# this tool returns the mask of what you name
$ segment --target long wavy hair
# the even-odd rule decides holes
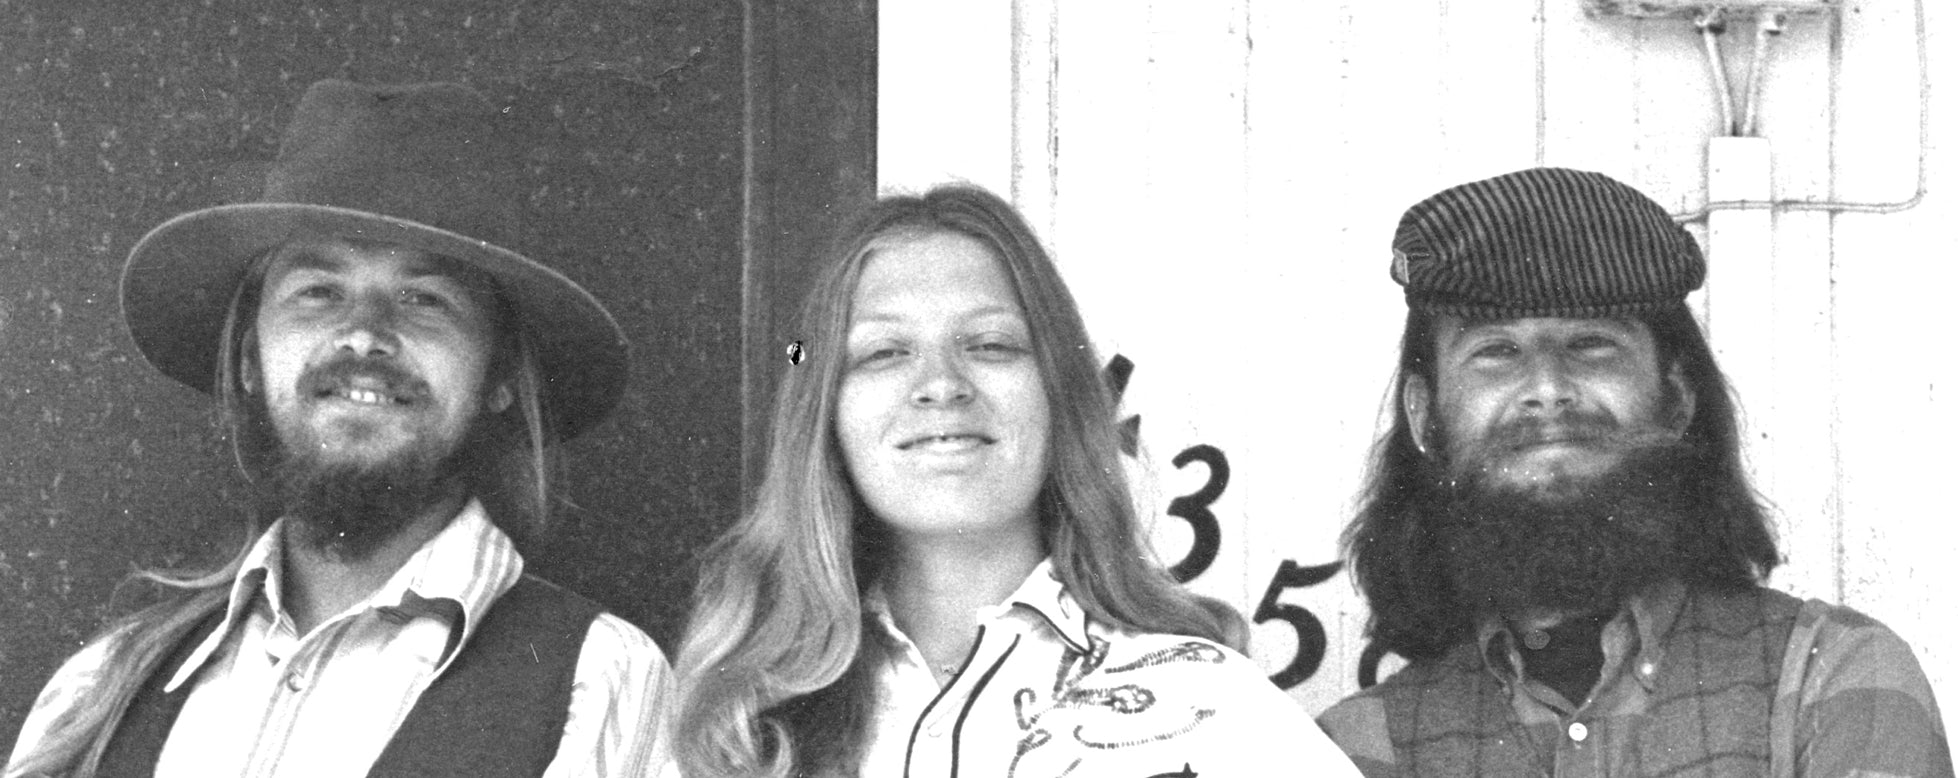
[[[946,185],[921,195],[883,198],[847,225],[832,246],[802,312],[799,331],[810,346],[806,362],[788,369],[777,396],[764,476],[749,510],[705,555],[690,622],[679,656],[681,699],[674,751],[688,776],[854,775],[875,695],[874,671],[892,648],[865,615],[860,598],[887,561],[886,532],[854,490],[835,432],[837,400],[846,361],[844,348],[853,293],[863,268],[888,236],[958,233],[980,240],[999,258],[1032,327],[1033,352],[1051,409],[1048,469],[1036,499],[1039,531],[1059,579],[1094,620],[1133,630],[1198,636],[1242,648],[1246,631],[1242,617],[1223,603],[1193,595],[1176,584],[1146,546],[1125,479],[1118,439],[1115,401],[1104,381],[1081,314],[1057,269],[1023,218],[997,195],[969,185]]]
[[[36,749],[9,766],[24,776],[93,777],[129,703],[177,646],[226,603],[229,587],[256,541],[276,516],[270,472],[281,453],[264,404],[247,388],[247,363],[255,363],[255,319],[266,275],[283,246],[266,252],[249,263],[228,307],[221,337],[215,393],[219,401],[218,421],[227,435],[237,464],[260,493],[227,560],[199,569],[140,569],[131,582],[155,588],[158,595],[152,604],[111,623],[92,640],[103,642],[104,657],[95,682],[76,703],[56,716]],[[490,382],[508,382],[516,396],[510,412],[482,415],[461,451],[466,457],[461,469],[467,485],[501,529],[521,541],[540,533],[548,523],[551,502],[549,489],[556,465],[550,423],[534,341],[515,311],[486,277],[471,280],[491,293],[497,309]]]
[[[1416,660],[1438,657],[1473,634],[1474,609],[1459,598],[1447,575],[1434,515],[1425,514],[1444,465],[1418,451],[1403,402],[1407,377],[1417,376],[1436,386],[1435,317],[1417,310],[1409,310],[1392,395],[1395,423],[1376,441],[1358,512],[1341,538],[1355,579],[1371,610],[1369,634],[1376,647]],[[1684,304],[1673,304],[1640,317],[1654,336],[1658,361],[1664,370],[1676,365],[1695,396],[1694,412],[1682,437],[1683,472],[1697,475],[1686,480],[1688,516],[1681,545],[1696,555],[1684,565],[1690,585],[1718,589],[1744,588],[1762,583],[1780,561],[1770,514],[1749,482],[1743,462],[1737,409],[1732,393],[1701,330]]]

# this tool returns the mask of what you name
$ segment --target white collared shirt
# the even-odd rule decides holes
[[[494,526],[479,503],[472,500],[452,522],[422,547],[372,596],[299,636],[287,612],[280,539],[287,524],[280,520],[256,541],[231,589],[223,626],[200,644],[167,685],[168,692],[195,683],[158,757],[157,778],[200,776],[364,776],[423,692],[460,651],[446,651],[452,629],[464,630],[456,645],[465,645],[495,600],[520,579],[524,563],[508,537]],[[644,775],[665,758],[659,727],[672,701],[670,668],[656,645],[640,630],[608,612],[593,620],[576,664],[567,721],[556,757],[544,774],[549,777]],[[93,680],[104,655],[100,640],[67,661],[39,697],[16,744],[15,757],[28,753],[58,713],[73,704]]]
[[[979,639],[969,659],[942,690],[919,649],[896,627],[882,593],[874,590],[865,604],[901,648],[878,676],[881,700],[871,722],[862,764],[864,777],[1011,776],[1029,778],[1064,776],[1190,776],[1359,775],[1350,762],[1290,698],[1274,686],[1252,661],[1230,649],[1196,637],[1125,632],[1090,621],[1043,560],[1011,598],[979,611]]]

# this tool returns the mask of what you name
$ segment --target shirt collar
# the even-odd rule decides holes
[[[1041,618],[1049,630],[1070,644],[1077,651],[1088,652],[1091,646],[1088,633],[1089,619],[1082,607],[1064,587],[1049,558],[1041,561],[1017,590],[1005,602],[1001,608],[1031,613]]]
[[[1603,636],[1607,661],[1606,673],[1611,670],[1611,657],[1635,657],[1636,671],[1631,674],[1650,692],[1656,689],[1657,668],[1663,666],[1665,649],[1664,641],[1683,608],[1688,594],[1686,586],[1678,580],[1669,580],[1633,596],[1606,627]],[[1478,622],[1477,644],[1488,670],[1507,684],[1518,680],[1520,664],[1510,633],[1499,616],[1485,615]],[[1616,647],[1609,644],[1615,639],[1620,643]]]
[[[1015,591],[999,603],[979,610],[978,615],[980,623],[987,623],[1011,616],[1019,615],[1051,632],[1080,652],[1088,652],[1091,646],[1088,635],[1089,620],[1085,612],[1057,577],[1049,557],[1038,563]],[[902,636],[891,615],[888,599],[881,582],[870,587],[864,597],[864,607],[890,635]]]
[[[439,676],[455,658],[457,648],[472,636],[489,606],[521,577],[524,562],[509,537],[496,527],[479,501],[473,498],[438,534],[426,542],[373,594],[334,619],[371,610],[396,623],[429,614],[447,617],[452,623],[451,641],[435,674]],[[222,624],[188,658],[164,690],[173,692],[203,666],[263,596],[275,623],[286,621],[283,543],[289,520],[281,518],[256,540],[243,559],[241,568],[233,582]],[[453,620],[459,614],[462,629],[454,631]]]

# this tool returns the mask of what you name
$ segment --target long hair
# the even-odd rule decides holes
[[[695,776],[853,774],[874,697],[873,673],[890,648],[867,619],[860,598],[886,562],[886,533],[855,492],[834,430],[851,299],[863,267],[889,235],[956,233],[978,239],[1000,259],[1032,327],[1033,351],[1052,414],[1048,468],[1036,499],[1040,534],[1060,580],[1094,620],[1133,630],[1194,635],[1241,647],[1246,632],[1241,616],[1222,603],[1193,595],[1177,586],[1146,548],[1123,474],[1113,397],[1105,384],[1080,311],[1031,229],[1009,204],[982,188],[948,184],[918,196],[882,198],[842,231],[804,304],[799,331],[811,346],[808,360],[789,369],[777,395],[764,476],[750,509],[705,555],[689,626],[679,657],[682,696],[675,750],[685,773]]]
[[[215,381],[219,422],[226,432],[236,463],[262,494],[228,559],[203,568],[138,570],[133,582],[155,586],[160,595],[153,604],[113,621],[90,641],[102,643],[103,656],[95,682],[75,704],[56,715],[39,746],[10,767],[27,776],[93,777],[130,701],[183,640],[227,603],[228,589],[254,545],[277,513],[264,495],[280,446],[263,406],[248,386],[248,363],[255,363],[254,321],[266,275],[282,247],[267,251],[248,264],[228,306],[220,340]],[[497,322],[489,380],[509,382],[515,398],[509,412],[482,415],[463,450],[468,459],[462,470],[467,485],[501,529],[519,540],[539,534],[548,523],[550,478],[556,464],[534,340],[503,296],[494,294]]]
[[[1442,466],[1417,450],[1403,402],[1407,377],[1418,376],[1435,386],[1435,325],[1432,315],[1410,309],[1403,334],[1399,365],[1391,393],[1394,423],[1374,445],[1373,459],[1357,515],[1341,538],[1355,578],[1371,609],[1369,635],[1377,646],[1412,660],[1437,657],[1472,634],[1475,613],[1457,594],[1447,576],[1434,515],[1423,515]],[[1762,583],[1780,561],[1769,513],[1748,481],[1742,457],[1738,415],[1733,394],[1696,322],[1684,304],[1673,304],[1640,317],[1652,333],[1661,371],[1676,366],[1695,395],[1695,410],[1682,438],[1685,472],[1699,475],[1686,480],[1688,516],[1683,544],[1694,556],[1685,566],[1689,584],[1704,588],[1735,589]]]

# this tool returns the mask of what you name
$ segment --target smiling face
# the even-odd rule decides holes
[[[1474,474],[1492,487],[1554,495],[1594,480],[1618,465],[1627,454],[1642,447],[1677,442],[1691,416],[1694,397],[1676,368],[1662,371],[1654,338],[1643,322],[1616,318],[1531,318],[1484,321],[1442,316],[1436,320],[1436,384],[1431,388],[1419,375],[1408,379],[1404,396],[1410,424],[1429,450],[1439,447],[1453,475]]]
[[[845,370],[837,410],[837,433],[853,482],[873,513],[898,533],[1037,532],[1034,503],[1044,478],[1050,413],[1028,322],[1001,261],[983,243],[964,235],[940,232],[886,236],[872,245],[852,299]]]
[[[449,456],[461,444],[486,401],[495,406],[508,405],[508,390],[485,391],[493,341],[492,306],[488,292],[464,279],[475,277],[452,260],[402,246],[310,239],[284,246],[268,268],[255,321],[256,370],[247,370],[256,391],[264,391],[266,408],[286,452],[325,465],[368,469],[411,456],[425,461]]]

